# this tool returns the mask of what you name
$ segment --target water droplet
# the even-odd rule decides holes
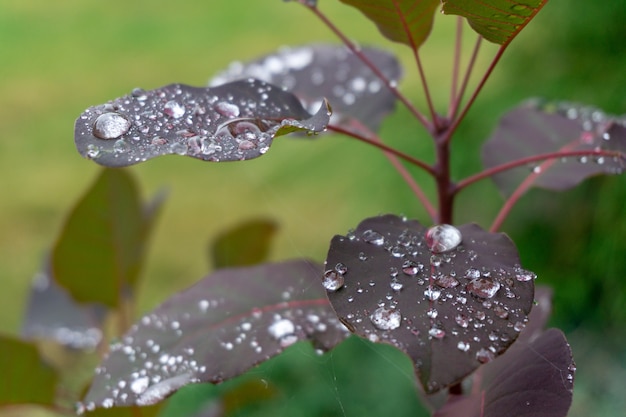
[[[481,348],[476,354],[476,359],[481,363],[487,363],[493,360],[495,356],[494,357],[494,353],[487,349],[483,348]]]
[[[333,292],[339,290],[344,284],[344,279],[343,275],[339,273],[335,270],[329,270],[324,273],[322,283],[324,287],[327,291],[331,291]]]
[[[99,115],[94,124],[93,135],[101,139],[116,139],[128,132],[131,126],[131,122],[124,116],[115,112],[110,112]]]
[[[527,9],[529,7],[521,4],[517,4],[512,6],[511,5],[511,9],[515,11],[523,11]]]
[[[479,270],[474,268],[469,268],[465,273],[465,278],[472,279],[480,278],[481,274]]]
[[[414,276],[418,274],[421,268],[420,269],[420,264],[417,263],[411,260],[407,260],[402,264],[402,269],[403,273],[410,276]]]
[[[526,326],[527,325],[520,321],[517,321],[513,327],[515,331],[519,332],[523,330]]]
[[[446,252],[454,249],[462,242],[462,236],[460,232],[456,227],[446,224],[441,224],[429,228],[426,234],[426,242],[431,252],[438,253]]]
[[[183,117],[185,113],[185,107],[176,101],[172,100],[165,103],[164,108],[164,113],[170,117],[177,119]]]
[[[438,316],[438,310],[433,308],[432,308],[428,310],[426,314],[429,318],[434,319]]]
[[[342,263],[337,263],[335,266],[335,271],[342,275],[344,275],[347,273],[348,269],[346,265]]]
[[[451,288],[456,287],[459,283],[459,281],[455,278],[449,275],[446,275],[442,274],[435,277],[434,282],[437,286],[444,288]]]
[[[520,268],[516,268],[515,271],[515,277],[517,281],[524,282],[530,281],[536,279],[536,274],[530,271],[524,270]]]
[[[370,243],[374,245],[379,246],[383,245],[384,241],[384,237],[379,233],[370,229],[365,231],[362,235],[362,239],[366,242]]]
[[[481,298],[492,298],[497,292],[500,288],[500,284],[496,281],[492,281],[488,279],[484,278],[478,278],[473,280],[467,284],[467,290],[471,293]]]
[[[220,114],[225,117],[230,118],[238,117],[240,115],[240,111],[239,107],[235,104],[226,102],[219,102],[215,104],[214,109]]]
[[[402,290],[403,286],[404,285],[400,282],[396,280],[392,280],[390,283],[391,290],[398,291]]]
[[[295,332],[295,328],[294,323],[287,319],[281,319],[276,321],[267,328],[270,334],[274,339],[279,340],[282,338]]]
[[[369,317],[374,326],[382,330],[392,330],[400,327],[402,317],[400,311],[392,308],[379,307]]]
[[[434,327],[429,330],[429,335],[437,339],[442,339],[444,338],[446,333],[445,332],[444,330]]]
[[[441,291],[437,289],[433,288],[429,286],[424,292],[425,297],[431,301],[435,301],[440,298],[441,292]]]
[[[147,388],[149,384],[149,377],[146,376],[138,378],[131,382],[130,387],[131,391],[138,395],[142,394]]]
[[[154,404],[164,399],[170,394],[188,383],[192,382],[192,373],[186,373],[184,374],[175,376],[161,381],[150,387],[142,393],[136,401],[137,405],[145,406]]]
[[[461,314],[457,314],[455,318],[455,322],[461,327],[463,328],[467,328],[469,324],[469,320],[465,315]]]
[[[467,352],[470,348],[470,344],[466,342],[460,341],[457,344],[457,348],[462,351],[465,352]]]

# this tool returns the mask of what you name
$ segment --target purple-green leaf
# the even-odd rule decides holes
[[[7,336],[0,335],[0,406],[27,404],[54,405],[58,377],[55,371],[42,360],[37,348],[34,344]]]
[[[589,177],[602,174],[621,174],[626,166],[626,117],[608,115],[598,109],[564,102],[544,102],[532,100],[509,112],[501,119],[497,127],[483,148],[482,155],[485,167],[490,168],[524,158],[557,152],[588,151],[589,155],[565,158],[555,158],[504,171],[492,177],[501,192],[509,196],[524,180],[526,189],[531,185],[553,190],[564,190],[572,187]],[[607,151],[606,155],[591,155],[599,151]]]
[[[456,383],[469,374],[481,364],[488,362],[504,352],[516,338],[524,326],[533,301],[535,274],[521,268],[516,248],[506,235],[489,233],[472,224],[455,227],[446,225],[428,229],[416,221],[386,215],[363,220],[353,233],[333,238],[327,259],[323,283],[332,305],[341,321],[353,332],[372,341],[392,344],[404,352],[413,360],[418,377],[426,391],[431,393]]]
[[[52,251],[52,272],[57,282],[67,289],[76,301],[85,303],[98,302],[113,308],[117,307],[122,299],[133,294],[144,258],[147,242],[161,199],[143,206],[135,182],[129,174],[122,170],[104,169],[95,182],[71,212]]]
[[[211,246],[211,257],[213,265],[216,269],[227,267],[244,266],[248,266],[261,263],[266,260],[270,247],[271,241],[278,227],[276,223],[272,221],[263,219],[257,219],[246,222],[226,231],[215,239],[215,241]]]
[[[223,269],[208,276],[190,288],[175,295],[141,319],[119,342],[112,345],[110,352],[96,372],[92,385],[81,406],[85,409],[118,405],[146,405],[156,403],[183,386],[195,382],[208,382],[217,383],[241,374],[255,365],[279,353],[288,346],[300,340],[310,340],[322,351],[331,349],[349,334],[337,319],[320,285],[321,267],[303,260],[243,268]]]
[[[342,2],[358,9],[377,25],[381,33],[390,40],[405,44],[416,50],[424,43],[431,31],[433,24],[435,12],[440,4],[440,0],[341,0]]]
[[[396,98],[376,74],[355,55],[342,46],[322,44],[283,48],[276,52],[243,64],[239,62],[233,63],[209,82],[213,86],[231,81],[253,77],[281,87],[295,94],[309,111],[317,109],[324,98],[328,99],[334,111],[330,124],[354,128],[354,124],[360,123],[373,131],[377,130],[383,118],[394,109]],[[364,47],[360,52],[377,67],[387,80],[396,81],[401,77],[401,66],[392,54],[376,48]]]
[[[515,36],[522,30],[547,2],[549,0],[442,0],[443,6],[442,13],[458,15],[466,18],[473,29],[487,40],[502,45],[510,43]]]
[[[277,87],[255,79],[248,79],[210,88],[203,88],[174,84],[148,91],[136,89],[130,94],[107,103],[89,108],[77,120],[75,126],[75,143],[80,154],[104,166],[117,167],[132,165],[162,155],[172,154],[185,155],[207,161],[235,161],[256,158],[266,153],[275,137],[295,131],[320,132],[326,128],[331,113],[326,101],[322,102],[318,112],[313,116],[306,111],[295,96]]]

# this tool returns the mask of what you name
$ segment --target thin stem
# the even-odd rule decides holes
[[[421,60],[419,54],[417,47],[413,47],[414,55],[416,62],[422,85],[431,117],[434,132],[439,132],[440,128],[437,115],[433,104],[427,81]]]
[[[458,90],[457,92],[459,74],[460,70],[460,66],[462,51],[462,40],[463,18],[459,16],[457,18],[456,32],[455,47],[453,63],[451,83],[450,96],[450,111],[452,108],[452,103],[457,102],[457,98]],[[448,118],[451,119],[451,114],[449,111]]]
[[[472,95],[468,101],[465,105],[459,116],[455,118],[450,128],[446,130],[444,139],[447,143],[451,140],[452,136],[467,113],[473,104],[476,98],[482,89],[487,80],[493,71],[493,70],[501,58],[508,45],[509,44],[501,45],[496,54]]]
[[[479,53],[483,38],[480,36],[478,36],[467,67],[461,87],[458,93],[454,102],[451,102],[450,109],[448,116],[448,119],[451,120],[457,116],[459,108],[468,85]]]
[[[374,146],[382,150],[398,157],[422,169],[429,174],[434,177],[435,173],[433,167],[422,161],[404,153],[381,142],[366,137],[358,133],[341,127],[336,125],[328,125],[328,130],[329,130],[349,136]]]
[[[435,165],[435,176],[437,185],[439,208],[439,212],[438,223],[444,223],[453,224],[453,204],[455,195],[453,191],[455,187],[450,178],[450,159],[449,142],[443,140],[446,136],[436,137],[436,155],[437,161]]]
[[[358,46],[353,42],[322,12],[314,5],[310,5],[305,1],[302,0],[299,2],[310,10],[343,42],[345,46],[361,60],[386,86],[396,97],[414,116],[428,131],[431,131],[431,124],[427,119],[397,88],[394,81],[388,79],[377,66],[372,63],[362,52]]]

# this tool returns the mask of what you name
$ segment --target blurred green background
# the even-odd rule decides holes
[[[32,277],[63,224],[64,215],[95,177],[98,166],[79,157],[73,146],[73,121],[85,108],[128,93],[133,87],[155,88],[175,81],[198,86],[233,60],[248,60],[282,46],[337,39],[300,5],[274,0],[161,1],[152,0],[92,2],[82,1],[5,0],[0,3],[0,230],[0,333],[17,334]],[[377,151],[343,137],[324,136],[315,141],[279,139],[265,157],[242,163],[211,164],[180,157],[165,157],[131,168],[148,196],[165,186],[170,194],[155,234],[140,294],[139,314],[205,275],[209,269],[207,250],[211,236],[244,220],[262,216],[275,219],[281,225],[271,259],[278,260],[304,256],[323,261],[330,237],[356,226],[364,217],[393,211],[427,222],[425,214],[395,171]],[[518,245],[524,266],[538,273],[538,282],[555,288],[554,324],[566,331],[579,367],[572,416],[613,416],[626,409],[621,386],[626,377],[626,328],[626,177],[593,178],[574,190],[558,194],[535,190],[523,198],[503,227]],[[612,113],[623,114],[626,108],[626,25],[626,2],[598,3],[581,0],[552,0],[512,45],[460,130],[453,145],[454,176],[458,178],[480,170],[479,146],[502,113],[528,96],[539,96],[594,104]],[[378,415],[363,381],[369,377],[388,387],[378,399],[382,411],[386,401],[400,408],[394,415],[415,415],[410,383],[410,366],[388,350],[379,351],[353,340],[336,353],[318,358],[304,347],[295,347],[284,357],[253,372],[270,381],[275,370],[286,369],[273,378],[286,384],[320,388],[304,394],[283,393],[281,407],[272,409],[273,415],[358,415]],[[407,70],[401,89],[424,109],[410,51],[405,47],[388,43],[360,13],[335,1],[325,0],[320,5],[354,40],[391,49],[399,55]],[[438,15],[434,33],[421,54],[437,105],[442,112],[447,99],[455,18]],[[475,221],[487,227],[502,201],[492,185],[486,181],[461,194],[456,211],[457,223]],[[391,143],[431,160],[429,141],[404,109],[387,119],[381,134]],[[305,414],[317,404],[328,404],[327,412]],[[483,64],[496,49],[491,45],[483,45]],[[432,183],[416,172],[427,191],[432,192]],[[355,373],[343,357],[357,357]]]

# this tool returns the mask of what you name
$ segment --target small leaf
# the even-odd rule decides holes
[[[277,229],[276,223],[270,220],[258,219],[241,224],[217,237],[211,249],[213,264],[216,269],[238,266],[248,266],[258,264],[266,260],[270,247],[271,241]]]
[[[384,36],[393,41],[403,43],[416,50],[424,43],[431,31],[435,12],[440,4],[440,0],[341,0],[342,2],[358,9],[377,25],[380,31]]]
[[[572,187],[589,177],[602,174],[621,174],[626,166],[626,117],[608,115],[597,109],[563,102],[553,103],[544,103],[533,100],[509,112],[501,119],[497,128],[483,148],[483,161],[486,169],[505,163],[527,157],[561,151],[611,151],[615,156],[583,156],[576,158],[553,159],[536,163],[532,166],[512,169],[493,176],[494,181],[503,194],[510,195],[522,181],[531,181],[534,186],[555,190],[564,190]]]
[[[63,346],[75,349],[94,349],[102,339],[102,325],[106,311],[102,306],[95,304],[80,304],[72,299],[67,290],[58,285],[51,273],[49,261],[46,261],[43,271],[37,274],[32,285],[26,313],[22,328],[22,337],[30,339],[43,339],[52,340]]]
[[[211,85],[218,85],[226,82],[253,77],[281,87],[297,96],[305,108],[311,112],[318,108],[324,98],[328,99],[333,108],[332,125],[350,126],[353,119],[366,126],[373,131],[377,131],[382,119],[393,110],[396,98],[382,82],[378,76],[355,55],[342,46],[323,44],[315,44],[306,46],[283,48],[276,52],[243,64],[238,61],[209,81]],[[380,71],[389,81],[397,81],[401,76],[401,65],[393,55],[380,49],[365,47],[360,50]]]
[[[227,84],[213,88],[201,88],[175,84],[148,91],[136,89],[130,94],[105,104],[89,108],[77,119],[75,127],[75,143],[80,154],[103,165],[117,167],[132,165],[161,155],[172,154],[185,155],[208,161],[232,161],[252,159],[263,155],[269,148],[274,137],[294,131],[320,132],[324,130],[330,118],[330,107],[323,101],[317,114],[312,116],[304,110],[295,96],[272,85],[252,79]]]
[[[386,215],[363,220],[352,234],[333,237],[327,259],[324,283],[331,303],[341,321],[353,332],[372,341],[392,344],[407,354],[413,361],[419,378],[426,391],[431,393],[458,382],[479,366],[504,352],[523,328],[532,305],[534,290],[534,273],[521,269],[516,248],[506,235],[489,233],[472,224],[455,227],[447,225],[427,229],[418,222]],[[342,285],[329,286],[329,277],[339,277]]]
[[[442,0],[443,6],[442,13],[458,15],[466,18],[473,29],[488,41],[503,45],[510,43],[515,36],[522,30],[547,2],[549,0]]]
[[[119,342],[111,346],[111,351],[97,371],[93,383],[81,406],[85,409],[110,405],[146,405],[156,403],[183,386],[195,382],[208,382],[217,383],[241,374],[253,366],[268,359],[299,340],[311,340],[319,349],[328,350],[345,338],[348,333],[337,319],[319,283],[320,267],[306,261],[293,261],[245,268],[219,270],[188,289],[174,296],[141,319]]]
[[[145,210],[142,206],[136,185],[129,174],[121,170],[104,169],[96,181],[71,212],[53,249],[52,256],[53,274],[58,283],[67,289],[76,301],[89,303],[98,302],[113,308],[118,306],[122,297],[126,297],[133,293],[144,257],[146,246],[151,225],[160,205],[160,199]]]
[[[0,335],[0,383],[0,406],[27,404],[54,405],[56,387],[58,378],[54,370],[43,362],[35,345],[30,343],[9,337]]]

